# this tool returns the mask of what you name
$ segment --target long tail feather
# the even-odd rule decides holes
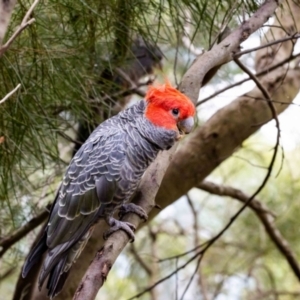
[[[50,273],[49,278],[47,283],[48,295],[51,299],[57,295],[62,289],[67,278],[68,277],[69,271],[66,272],[64,271],[68,256],[66,255],[65,255],[52,270]]]
[[[22,277],[25,278],[28,274],[33,265],[37,263],[41,258],[44,252],[48,249],[46,244],[46,240],[47,236],[46,232],[45,232],[39,241],[30,253],[25,262],[23,268],[22,273]]]

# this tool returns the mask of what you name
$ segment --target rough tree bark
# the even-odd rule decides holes
[[[202,180],[217,166],[234,152],[242,143],[245,139],[258,130],[261,125],[269,121],[271,117],[269,106],[263,100],[260,90],[256,89],[239,98],[219,111],[200,128],[195,131],[178,150],[174,155],[171,163],[160,186],[161,181],[171,156],[167,153],[163,154],[152,166],[141,186],[141,192],[138,197],[142,206],[148,210],[154,206],[153,198],[159,188],[156,198],[156,202],[163,207],[168,206]],[[278,4],[278,1],[267,0],[259,11],[265,17],[261,18],[257,15],[252,19],[252,23],[246,23],[207,53],[199,57],[188,72],[189,77],[185,77],[180,88],[185,92],[196,102],[203,77],[210,69],[231,59],[232,53],[237,48],[241,41],[254,31],[259,28],[274,11]],[[275,101],[279,101],[281,103],[274,103],[278,114],[286,109],[300,89],[300,72],[298,68],[287,70],[286,65],[278,69],[271,72],[261,80]],[[73,269],[63,291],[56,299],[70,299],[74,292],[95,251],[103,246],[102,235],[104,228],[99,224],[91,240]],[[257,72],[266,66],[270,66],[290,56],[293,49],[293,42],[289,41],[282,44],[276,51],[272,51],[274,58],[266,64],[265,59],[270,57],[268,48],[258,51],[256,60]],[[299,24],[293,24],[294,20],[300,24],[300,15],[298,6],[291,0],[289,4],[294,14],[294,18],[290,17],[290,12],[287,5],[283,6],[278,16],[280,20],[279,25],[289,29],[290,33],[295,31],[295,25],[299,28]],[[113,244],[114,257],[110,256],[110,262],[114,261],[120,251],[128,241],[127,236],[120,231],[111,236],[105,245],[104,250],[109,248]],[[282,38],[282,30],[278,28],[273,28],[268,40]],[[140,221],[135,215],[127,215],[126,219],[137,225]],[[46,299],[44,293],[36,293],[32,299]],[[150,220],[157,214],[159,210],[152,210]]]

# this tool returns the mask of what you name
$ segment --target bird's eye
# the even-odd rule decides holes
[[[177,117],[179,114],[179,109],[175,109],[177,108],[173,109],[172,110],[172,114]]]

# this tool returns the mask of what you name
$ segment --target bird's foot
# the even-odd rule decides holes
[[[122,205],[119,210],[119,218],[121,218],[125,215],[129,213],[133,213],[137,215],[146,222],[148,218],[148,216],[144,209],[141,207],[133,203],[128,203]]]
[[[107,224],[111,227],[104,233],[103,237],[105,241],[108,237],[118,230],[122,230],[128,235],[131,240],[131,242],[134,242],[135,238],[135,236],[134,232],[136,229],[136,227],[132,224],[128,222],[118,220],[112,217],[110,217],[106,220]]]

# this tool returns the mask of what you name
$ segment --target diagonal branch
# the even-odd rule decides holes
[[[135,259],[144,270],[147,274],[149,276],[151,276],[153,272],[151,268],[142,258],[139,254],[137,250],[134,245],[135,244],[131,244],[129,249],[130,253],[134,256]]]
[[[1,47],[0,48],[0,57],[5,53],[13,42],[21,33],[21,32],[34,22],[35,22],[35,19],[33,18],[29,19],[33,11],[37,4],[38,4],[39,0],[35,0],[25,15],[20,25],[17,29],[5,44]]]
[[[31,231],[38,226],[45,220],[49,213],[46,209],[40,213],[40,214],[33,218],[23,226],[19,228],[11,234],[8,236],[4,237],[0,239],[0,258],[4,255],[7,250],[15,243],[17,242],[25,236]]]
[[[21,86],[21,84],[18,84],[17,86],[4,97],[2,97],[4,98],[0,100],[0,104],[4,103],[7,99],[17,91]]]
[[[239,145],[265,122],[270,120],[270,108],[266,101],[256,101],[261,100],[262,89],[256,88],[249,93],[240,97],[235,101],[226,107],[220,110],[200,128],[195,131],[185,144],[185,147],[181,147],[177,152],[170,167],[167,172],[159,192],[156,198],[163,207],[168,205],[202,180],[217,166],[232,154]],[[268,87],[267,91],[272,94],[277,113],[281,113],[286,107],[276,102],[288,97],[285,97],[288,91],[290,99],[285,104],[289,104],[299,91],[299,69],[292,70],[279,69],[274,72],[263,79],[263,84]],[[241,212],[246,206],[246,202],[240,211],[232,217],[224,229],[216,236],[213,239],[191,251],[200,250],[187,261],[173,272],[160,280],[156,285],[174,275],[180,270],[196,259],[200,259],[211,245],[229,228]],[[281,51],[276,52],[272,58],[272,64],[274,64],[283,56],[291,55],[293,48],[291,43],[286,42],[281,48]],[[251,198],[247,198],[248,203],[263,188],[270,175],[272,165],[276,153],[275,152],[264,181],[256,192]],[[260,63],[257,69],[258,72],[262,69],[261,66],[265,66],[265,61],[269,56],[262,53],[256,57]],[[288,29],[290,18],[286,18],[284,24]],[[296,4],[295,11],[299,16],[300,11]],[[131,299],[142,295],[143,291]],[[150,218],[154,217],[155,213],[152,213]],[[150,290],[154,285],[145,290]],[[184,182],[181,178],[185,178]]]

